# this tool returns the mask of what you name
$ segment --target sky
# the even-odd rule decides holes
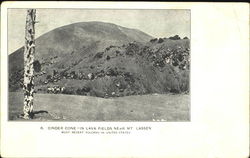
[[[165,37],[169,37],[174,35],[178,35],[182,38],[186,36],[190,38],[191,25],[190,16],[190,10],[175,10],[171,9],[153,10],[118,10],[106,9],[102,10],[84,9],[37,9],[36,14],[36,21],[40,22],[35,24],[35,29],[36,33],[35,34],[36,38],[56,28],[66,25],[78,22],[97,21],[107,22],[116,24],[124,27],[138,29],[156,38]],[[24,45],[24,33],[26,13],[26,9],[8,9],[8,54],[10,54]]]

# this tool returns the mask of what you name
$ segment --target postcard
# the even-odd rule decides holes
[[[237,157],[241,158],[249,156],[249,5],[245,3],[199,3],[167,2],[3,2],[1,8],[1,142],[1,156],[6,157],[163,157],[177,158],[192,157],[213,157],[224,158]]]

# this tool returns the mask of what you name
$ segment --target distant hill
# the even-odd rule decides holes
[[[85,22],[81,23],[77,23],[61,27],[51,31],[43,35],[36,40],[36,58],[41,64],[42,70],[36,74],[35,83],[37,92],[46,93],[49,87],[59,87],[59,89],[49,93],[60,93],[82,95],[87,95],[101,97],[118,97],[123,96],[156,93],[180,93],[189,91],[189,71],[190,43],[189,39],[183,39],[173,40],[166,38],[155,39],[147,34],[135,29],[130,29],[113,24],[100,22]],[[19,82],[22,82],[23,68],[23,48],[20,48],[9,56],[9,83],[10,91],[16,91],[21,89]]]
[[[58,56],[58,57],[69,56],[73,51],[74,57],[78,59],[82,57],[83,54],[89,54],[100,51],[111,45],[119,45],[134,41],[147,42],[153,37],[141,31],[135,29],[131,29],[116,25],[111,23],[97,22],[79,22],[81,23],[76,23],[57,28],[43,35],[36,39],[36,59],[43,61],[51,57]],[[22,47],[16,51],[9,56],[9,65],[10,71],[22,68],[23,66],[23,55],[24,47]]]

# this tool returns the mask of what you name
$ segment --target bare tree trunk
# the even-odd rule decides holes
[[[34,67],[33,67],[35,48],[35,29],[34,24],[35,26],[36,10],[34,9],[28,9],[27,12],[26,22],[25,33],[25,41],[24,60],[24,82],[23,86],[24,94],[24,105],[23,107],[24,119],[29,119],[33,117],[33,104],[34,84]]]

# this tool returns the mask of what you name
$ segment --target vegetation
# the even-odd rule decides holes
[[[41,65],[39,61],[37,60],[35,60],[33,64],[35,72],[40,72],[41,70]]]
[[[169,39],[174,40],[178,40],[182,39],[178,36],[180,35],[174,35],[176,36],[169,37]]]
[[[96,33],[96,25],[88,25],[84,23],[75,25],[75,29],[79,28],[89,30],[90,27],[93,32],[88,33],[93,34],[96,39],[84,39],[79,35],[68,31],[72,28],[68,26],[52,32],[53,36],[50,37],[50,33],[46,34],[46,38],[40,37],[37,43],[46,43],[51,37],[52,44],[48,43],[43,47],[37,46],[38,57],[37,55],[38,62],[36,63],[41,70],[35,73],[35,88],[38,93],[47,93],[47,88],[54,85],[58,85],[65,90],[59,92],[65,94],[79,95],[96,96],[105,98],[135,95],[159,93],[163,94],[168,93],[189,93],[190,48],[188,39],[182,39],[177,35],[171,38],[153,38],[142,33],[135,32],[129,33],[124,36],[121,32],[109,34],[109,32],[114,32],[118,31],[115,26],[103,25],[99,24],[102,28],[106,28],[109,40],[104,40],[102,35]],[[10,65],[9,83],[10,91],[20,91],[22,87],[21,83],[23,78],[22,63],[19,58],[20,50],[11,54],[9,59]],[[70,39],[79,39],[79,41],[74,41],[66,47],[64,46]],[[139,37],[149,40],[145,41],[138,41]],[[137,39],[133,41],[135,33]],[[13,61],[17,64],[21,65],[16,67]],[[88,85],[89,90],[86,90],[86,85]],[[55,36],[57,42],[53,41]],[[69,39],[64,39],[65,35]],[[53,44],[53,49],[49,46]],[[89,44],[86,40],[91,41]]]

